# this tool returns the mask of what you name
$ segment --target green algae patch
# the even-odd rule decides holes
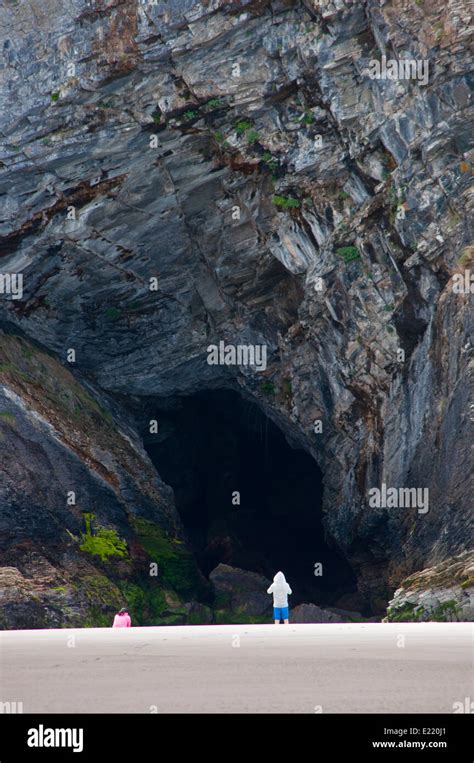
[[[130,615],[132,616],[133,620],[137,620],[139,624],[143,624],[144,618],[144,613],[146,602],[146,594],[142,587],[135,583],[124,581],[118,581],[117,586],[120,590],[123,601],[122,606],[127,607]]]
[[[132,619],[132,625],[141,625],[145,626],[158,625],[172,625],[185,624],[188,620],[183,601],[174,591],[161,588],[155,583],[144,581],[140,584],[122,581],[117,583],[123,595],[123,606],[127,606],[130,615]]]
[[[103,574],[83,576],[77,584],[77,589],[83,594],[88,602],[95,605],[102,604],[114,608],[120,609],[122,600],[121,592],[117,586]]]
[[[122,606],[122,594],[116,585],[103,574],[83,576],[74,586],[78,594],[85,600],[86,606],[86,612],[80,626],[86,628],[95,627],[111,627],[113,622],[113,616]]]
[[[127,606],[129,612],[132,618],[132,624],[141,625],[154,625],[163,623],[165,616],[169,614],[169,609],[167,604],[165,592],[159,586],[154,587],[150,584],[139,585],[133,582],[121,581],[116,583],[122,594],[123,602],[122,606]]]
[[[430,619],[436,622],[450,622],[453,620],[457,620],[457,615],[460,609],[460,607],[455,600],[450,600],[445,602],[431,612]]]
[[[389,622],[418,622],[422,620],[425,611],[424,607],[416,605],[412,603],[406,602],[401,606],[387,609],[387,618]]]
[[[158,578],[182,596],[192,596],[200,589],[200,578],[196,563],[191,553],[180,539],[171,537],[158,525],[148,520],[141,518],[135,518],[131,520],[131,524],[140,542],[152,561],[158,565]]]
[[[422,621],[449,622],[456,619],[460,608],[458,604],[455,600],[450,600],[440,605],[436,608],[430,611],[421,606],[406,602],[402,606],[394,608],[387,609],[387,620],[390,622],[418,622]]]
[[[173,592],[168,592],[159,586],[158,582],[153,583],[147,580],[111,580],[106,575],[98,573],[82,577],[73,587],[83,602],[83,609],[80,623],[80,627],[112,627],[114,616],[122,607],[126,607],[132,619],[132,626],[146,626],[172,624],[183,624],[186,620],[186,614],[182,600]]]
[[[120,538],[116,530],[104,527],[100,525],[94,528],[94,533],[92,533],[92,523],[94,519],[94,515],[86,512],[85,516],[86,528],[86,532],[81,534],[81,541],[80,550],[95,555],[99,556],[102,561],[105,561],[112,556],[127,557],[127,547],[125,541]]]

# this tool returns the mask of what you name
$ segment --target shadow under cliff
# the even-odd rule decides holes
[[[208,391],[189,397],[184,397],[153,411],[159,425],[159,434],[145,439],[148,452],[162,479],[174,489],[176,506],[202,572],[207,576],[220,562],[260,573],[272,579],[278,569],[284,570],[293,590],[292,605],[305,601],[323,605],[334,605],[342,596],[356,592],[356,577],[348,563],[326,539],[322,523],[323,475],[315,462],[305,451],[291,448],[281,431],[256,405],[232,391]],[[322,575],[315,574],[315,566],[322,563]]]

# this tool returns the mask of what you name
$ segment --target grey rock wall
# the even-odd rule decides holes
[[[256,400],[294,442],[310,452],[324,471],[326,528],[358,572],[360,590],[379,609],[406,575],[471,547],[469,465],[469,371],[472,367],[470,292],[455,293],[452,279],[473,265],[468,226],[472,167],[469,149],[469,9],[459,0],[424,2],[251,0],[142,4],[132,0],[33,0],[29,4],[6,2],[0,25],[4,64],[0,82],[0,270],[24,276],[23,300],[0,299],[1,325],[34,339],[74,373],[85,375],[95,390],[126,405],[126,396],[150,398],[230,385]],[[68,526],[53,492],[66,475],[93,485],[105,513],[116,520],[117,500],[91,476],[90,465],[39,434],[41,424],[25,412],[16,436],[15,467],[5,469],[4,505],[13,512],[16,500],[7,480],[28,468],[32,441],[38,449],[37,505],[46,481],[58,523]],[[270,359],[266,372],[207,365],[206,347],[218,341],[267,344]],[[369,79],[369,60],[383,56],[428,60],[429,81]],[[368,507],[368,490],[382,486],[429,488],[429,510]],[[4,392],[6,413],[23,405]],[[70,347],[76,351],[76,364],[66,364]],[[275,394],[262,393],[262,381],[270,382]],[[314,433],[314,420],[322,420],[323,432]],[[150,290],[150,278],[157,277],[158,291]]]

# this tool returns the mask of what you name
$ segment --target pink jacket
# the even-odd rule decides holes
[[[115,628],[131,627],[131,619],[129,615],[125,613],[121,615],[120,614],[116,614],[114,619],[113,626]]]

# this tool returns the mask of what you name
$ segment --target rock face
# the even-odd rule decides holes
[[[474,621],[474,553],[464,553],[435,566],[416,573],[403,581],[390,602],[387,612],[387,621],[467,621]]]
[[[173,618],[173,611],[182,609],[182,601],[206,587],[183,540],[181,523],[175,511],[171,489],[161,482],[127,416],[108,405],[98,392],[81,385],[66,368],[23,338],[3,335],[0,350],[0,443],[2,454],[0,469],[0,627],[38,627],[88,624],[109,625],[113,614],[128,600],[134,607],[144,624],[153,624],[157,618]],[[159,575],[153,576],[152,564],[159,565]]]
[[[147,565],[157,557],[168,568],[156,604],[154,588],[141,603],[150,618],[167,610],[164,594],[181,597],[173,611],[194,599],[203,581],[189,582],[184,535],[171,496],[142,448],[143,420],[130,415],[140,404],[148,413],[158,400],[203,389],[232,388],[256,402],[292,442],[311,454],[324,472],[325,531],[356,571],[360,594],[379,612],[407,574],[447,561],[469,548],[469,388],[470,350],[469,275],[473,257],[467,230],[472,168],[468,152],[468,10],[463,0],[433,0],[429,3],[334,0],[227,0],[142,3],[132,0],[32,0],[28,5],[6,2],[0,25],[5,68],[0,84],[0,273],[23,276],[22,295],[1,278],[1,446],[0,563],[7,568],[3,628],[28,621],[13,609],[48,564],[48,574],[35,595],[65,599],[43,622],[66,622],[90,609],[66,588],[76,577],[127,582],[139,599]],[[207,364],[207,347],[220,343],[266,345],[266,369]],[[428,61],[429,82],[370,78],[369,63],[383,56]],[[370,489],[386,487],[429,490],[429,510],[369,504]],[[105,542],[125,542],[125,554],[100,555],[81,550]],[[94,514],[95,529],[86,530],[83,513]],[[70,490],[78,494],[77,504],[67,503]]]

